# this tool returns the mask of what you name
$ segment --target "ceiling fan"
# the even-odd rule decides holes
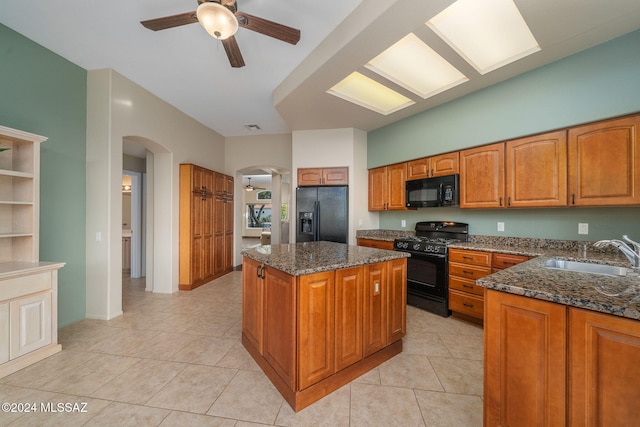
[[[250,192],[256,190],[266,190],[266,188],[259,187],[255,187],[252,185],[251,184],[251,179],[249,176],[248,181],[248,185],[245,186],[245,190]]]
[[[142,25],[151,30],[156,31],[199,22],[211,36],[221,41],[232,67],[236,68],[243,67],[245,64],[238,45],[234,35],[239,26],[280,40],[295,45],[300,40],[300,30],[296,29],[261,18],[242,12],[238,12],[236,0],[197,0],[199,5],[196,11],[142,21]]]

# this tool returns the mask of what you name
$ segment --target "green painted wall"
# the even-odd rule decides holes
[[[368,168],[485,144],[640,111],[640,30],[629,34],[435,108],[368,133]],[[588,208],[494,210],[424,209],[408,212],[380,212],[380,229],[401,229],[401,219],[407,220],[407,229],[413,229],[415,222],[425,220],[456,220],[470,223],[472,234],[587,240],[617,237],[625,233],[640,240],[640,208]],[[577,235],[578,222],[589,222],[589,235]],[[496,232],[497,221],[505,222],[505,232]]]
[[[40,259],[44,261],[64,261],[67,265],[59,272],[59,326],[63,326],[85,318],[85,278],[86,272],[85,249],[85,192],[86,98],[86,71],[8,28],[0,24],[0,115],[0,124],[48,137],[41,147],[41,164]]]

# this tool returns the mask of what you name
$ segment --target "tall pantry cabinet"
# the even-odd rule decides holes
[[[233,177],[191,164],[180,164],[180,215],[179,290],[191,290],[231,271],[233,266]]]
[[[57,342],[57,297],[58,293],[57,274],[65,263],[39,262],[39,198],[40,144],[48,138],[17,130],[0,126],[0,378],[10,374],[60,351],[61,347]]]

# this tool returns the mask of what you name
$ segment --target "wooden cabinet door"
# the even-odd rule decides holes
[[[11,301],[9,305],[10,317],[9,321],[10,329],[10,358],[13,359],[38,349],[52,343],[52,293],[48,291],[17,300]]]
[[[566,307],[558,304],[500,292],[488,289],[485,298],[485,355],[484,426],[566,426],[566,371],[567,351],[566,336],[567,330]]]
[[[422,158],[407,162],[407,180],[411,180],[420,179],[426,178],[430,176],[430,158]]]
[[[370,169],[368,173],[368,211],[378,211],[386,209],[387,201],[388,198],[387,193],[388,189],[387,184],[387,168],[385,167]]]
[[[334,168],[326,168],[322,169],[322,185],[348,185],[348,167],[336,167]]]
[[[214,230],[213,228],[214,242],[212,249],[214,257],[214,268],[212,273],[219,274],[224,270],[225,254],[225,207],[224,198],[220,196],[223,194],[226,187],[226,180],[225,175],[218,173],[214,173],[213,205]]]
[[[432,177],[448,175],[455,174],[459,174],[459,152],[452,152],[454,153],[449,153],[431,157],[430,160],[430,176]]]
[[[314,186],[322,184],[322,168],[299,168],[297,172],[297,186]]]
[[[460,153],[460,208],[495,208],[504,206],[504,143],[498,143],[462,151]]]
[[[296,313],[296,282],[295,277],[270,267],[266,266],[264,270],[264,305],[263,328],[263,340],[264,358],[282,379],[290,389],[295,389],[297,381],[296,376]]]
[[[264,283],[261,277],[261,272],[262,264],[250,258],[243,257],[242,282],[242,333],[259,352],[263,355],[263,315],[264,293]]]
[[[387,193],[388,200],[387,207],[388,210],[406,210],[406,205],[405,201],[406,197],[406,178],[407,174],[406,170],[407,166],[406,163],[392,165],[387,167],[388,188]]]
[[[382,263],[370,264],[365,266],[364,300],[363,313],[364,317],[363,332],[363,340],[364,356],[366,357],[386,346],[387,342],[388,327],[387,320],[387,298],[386,294],[387,278],[387,263],[383,262]]]
[[[9,350],[10,344],[9,307],[9,303],[0,303],[0,364],[4,363],[9,361],[10,354]]]
[[[390,344],[402,338],[406,333],[406,305],[407,291],[406,287],[407,277],[407,272],[406,267],[407,263],[406,258],[388,261],[388,282],[387,286],[388,320],[388,330],[387,343]]]
[[[233,199],[234,191],[234,178],[230,176],[225,175],[224,224],[225,241],[224,248],[224,271],[231,271],[233,268],[233,248],[234,240],[233,242],[234,220],[234,203]]]
[[[637,425],[640,415],[640,406],[638,402],[638,391],[640,387],[640,321],[579,309],[569,308],[570,327],[569,336],[569,426],[624,426]]]
[[[334,373],[335,369],[335,315],[334,311],[335,291],[334,271],[313,274],[300,276],[298,284],[298,334],[297,338],[298,346],[298,390],[302,390]]]
[[[364,291],[363,286],[364,268],[359,267],[337,270],[335,274],[335,320],[335,355],[336,371],[342,370],[363,358],[363,297]]]
[[[560,131],[506,142],[506,207],[554,207],[567,205],[567,154],[566,131]]]
[[[577,206],[593,206],[636,205],[640,203],[640,115],[636,115],[573,128],[569,129],[568,138],[569,156],[569,204]]]

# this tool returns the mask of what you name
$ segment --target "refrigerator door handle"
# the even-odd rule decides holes
[[[317,241],[319,240],[320,230],[319,231],[320,225],[320,216],[319,201],[315,201],[314,204],[314,236],[313,241]]]

